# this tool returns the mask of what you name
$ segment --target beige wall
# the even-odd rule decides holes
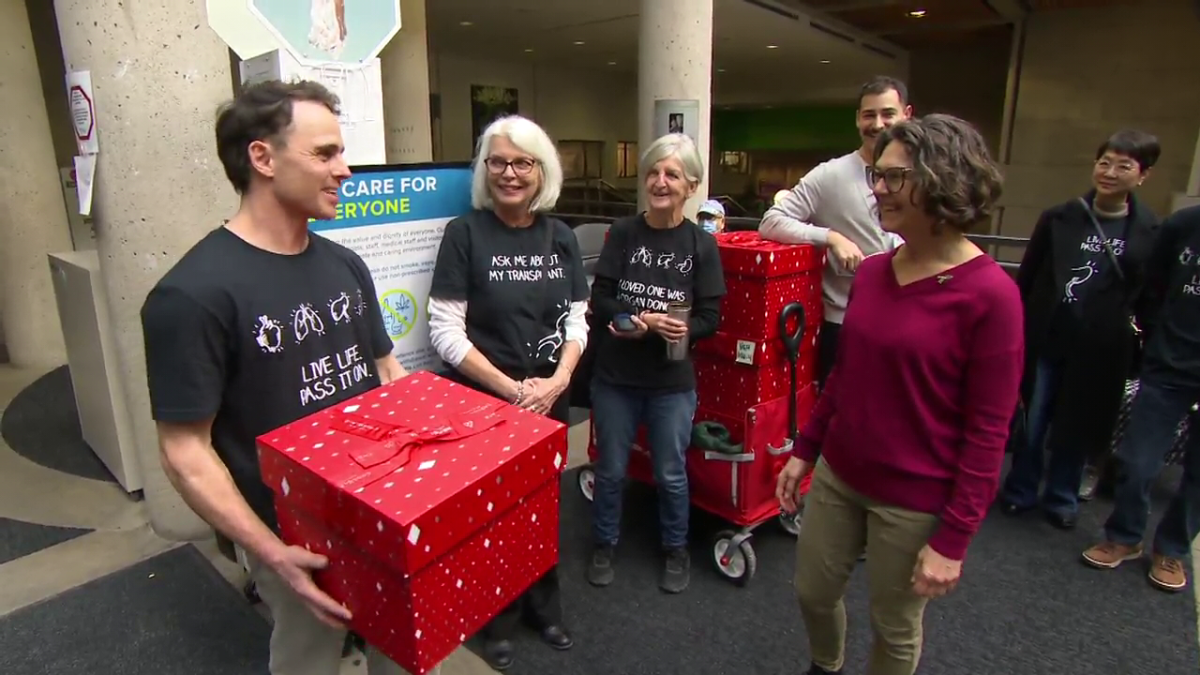
[[[473,152],[472,142],[470,87],[474,85],[504,86],[517,89],[520,113],[540,123],[555,140],[596,140],[606,142],[606,155],[603,159],[603,178],[615,183],[617,142],[638,140],[636,74],[599,71],[561,70],[528,64],[487,61],[441,52],[431,55],[431,89],[440,96],[439,159],[446,161],[470,160]]]
[[[1185,189],[1200,127],[1200,62],[1195,52],[1200,26],[1192,0],[1147,0],[1138,6],[1089,10],[1066,10],[1032,16],[1027,25],[1015,115],[1001,234],[1027,237],[1041,210],[1081,193],[1089,187],[1089,171],[1097,146],[1112,132],[1125,127],[1139,128],[1158,136],[1163,146],[1163,156],[1141,195],[1160,216],[1169,213],[1172,193]]]
[[[998,154],[1000,147],[1008,68],[1012,47],[1012,27],[1005,26],[977,33],[960,40],[933,42],[910,52],[909,94],[916,114],[945,113],[954,115],[975,124],[993,151]]]

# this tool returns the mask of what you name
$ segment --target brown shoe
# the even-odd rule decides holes
[[[1187,586],[1187,574],[1185,570],[1184,561],[1177,558],[1154,554],[1148,577],[1150,582],[1159,589],[1171,592],[1179,592]]]
[[[1101,569],[1114,569],[1124,562],[1140,558],[1144,552],[1141,544],[1131,546],[1113,542],[1105,541],[1083,552],[1082,557],[1084,562],[1089,565]]]

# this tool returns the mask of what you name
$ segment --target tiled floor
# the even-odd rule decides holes
[[[85,527],[96,531],[0,566],[0,616],[57,594],[167,550],[176,544],[159,539],[148,527],[143,503],[131,500],[118,485],[74,477],[36,465],[13,452],[0,439],[0,516],[46,525]],[[0,413],[16,394],[43,373],[16,370],[0,364]],[[461,648],[444,666],[443,675],[481,675],[493,672],[476,656]],[[240,588],[242,578],[240,570],[219,555],[214,544],[205,542],[198,545],[225,577]],[[586,461],[587,425],[580,424],[571,430],[571,466]],[[352,657],[343,664],[342,674],[366,672]],[[1200,559],[1200,547],[1196,547],[1195,559]]]

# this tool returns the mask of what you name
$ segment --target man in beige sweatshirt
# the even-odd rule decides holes
[[[818,339],[818,382],[823,385],[834,363],[838,335],[854,273],[864,257],[892,250],[902,242],[898,236],[883,231],[879,225],[873,190],[866,177],[867,168],[872,165],[876,139],[884,129],[912,115],[906,84],[893,78],[881,76],[864,83],[860,91],[857,124],[862,143],[856,151],[822,163],[805,175],[794,188],[766,212],[758,228],[762,238],[788,244],[812,244],[826,249],[826,262],[823,274],[824,319]]]

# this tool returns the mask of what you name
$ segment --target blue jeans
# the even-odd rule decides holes
[[[1062,382],[1062,364],[1043,359],[1036,364],[1032,396],[1026,406],[1026,431],[1027,441],[1024,446],[1018,446],[1013,458],[1011,468],[1003,486],[1002,499],[1007,503],[1020,508],[1030,508],[1037,504],[1040,485],[1045,471],[1046,482],[1041,501],[1043,508],[1060,516],[1074,516],[1078,510],[1078,493],[1087,460],[1085,453],[1072,446],[1051,448],[1048,467],[1044,458],[1047,435]]]
[[[1171,388],[1152,381],[1143,380],[1130,409],[1128,425],[1116,452],[1116,457],[1119,463],[1114,498],[1114,510],[1104,526],[1107,540],[1120,544],[1135,545],[1142,541],[1150,512],[1150,489],[1162,470],[1166,456],[1174,441],[1177,426],[1200,396],[1200,392]],[[1193,429],[1189,434],[1183,456],[1184,472],[1180,485],[1157,529],[1153,545],[1153,553],[1186,560],[1190,552],[1190,545],[1200,527],[1200,429]]]
[[[686,451],[690,443],[697,398],[695,391],[667,394],[647,394],[637,390],[592,382],[592,399],[597,451],[593,505],[593,532],[597,544],[615,545],[618,541],[623,502],[623,490],[631,451],[640,425],[646,425],[654,473],[659,495],[659,516],[662,546],[669,549],[686,547],[690,509],[688,478],[686,470]]]

